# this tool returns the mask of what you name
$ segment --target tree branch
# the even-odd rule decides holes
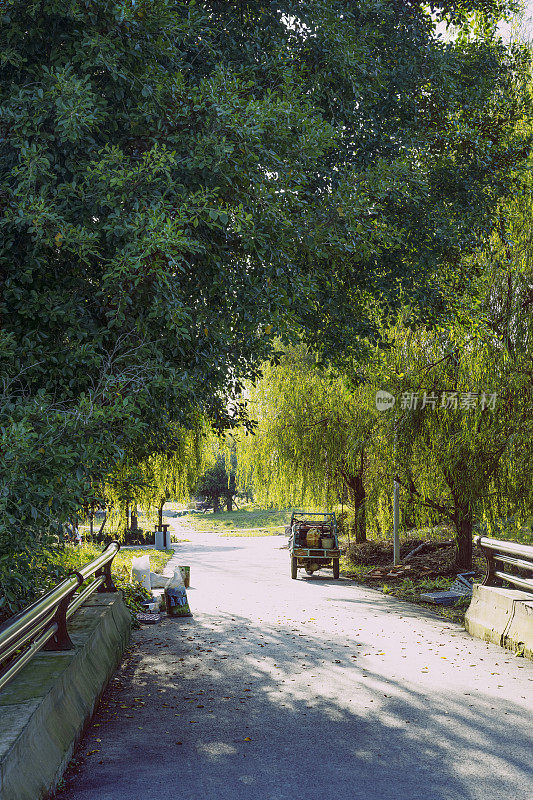
[[[416,488],[412,479],[411,478],[410,485],[405,484],[398,476],[395,476],[395,480],[404,488],[420,503],[447,516],[448,518],[453,520],[453,515],[450,509],[423,496]]]

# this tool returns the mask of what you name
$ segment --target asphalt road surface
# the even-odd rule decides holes
[[[171,620],[134,632],[132,647],[97,710],[58,798],[72,800],[452,800],[533,800],[532,732],[533,664],[495,646],[471,638],[460,627],[347,580],[334,581],[329,570],[291,580],[285,536],[237,538],[187,533],[192,542],[177,545],[173,563],[191,565],[191,588],[187,591],[193,619]]]

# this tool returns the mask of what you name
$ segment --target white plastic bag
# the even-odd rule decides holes
[[[148,554],[138,557],[134,557],[132,560],[132,565],[131,569],[133,578],[141,583],[143,587],[149,591],[151,591],[150,563]]]
[[[180,568],[174,570],[173,576],[169,580],[168,576],[166,579],[167,583],[165,584],[177,588],[181,588],[185,589],[184,580]]]
[[[154,589],[161,588],[165,588],[166,585],[169,579],[168,577],[160,574],[151,572],[150,574],[151,588]]]

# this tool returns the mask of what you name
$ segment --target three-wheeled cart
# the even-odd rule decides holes
[[[334,513],[325,513],[298,511],[293,511],[291,518],[289,537],[289,549],[291,561],[291,578],[296,580],[298,568],[304,568],[308,575],[312,575],[315,571],[324,567],[332,567],[334,579],[339,579],[339,562],[340,554],[337,531],[337,521]]]

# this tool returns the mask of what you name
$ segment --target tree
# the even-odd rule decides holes
[[[452,522],[455,528],[457,548],[456,565],[460,570],[472,567],[472,536],[474,525],[484,523],[491,529],[516,512],[525,520],[533,510],[531,487],[523,474],[530,457],[533,440],[531,421],[533,352],[531,348],[531,316],[527,310],[531,279],[529,267],[521,268],[516,250],[513,261],[501,262],[501,244],[485,257],[491,262],[484,277],[488,287],[483,302],[467,323],[435,331],[398,329],[390,356],[388,388],[396,394],[398,410],[390,411],[389,431],[396,443],[391,460],[396,476],[410,501],[434,511],[440,518]]]
[[[367,504],[373,500],[367,477],[372,457],[372,435],[377,415],[372,387],[361,385],[355,389],[350,388],[344,377],[328,375],[316,368],[315,361],[305,347],[286,350],[280,362],[273,366],[265,366],[263,378],[250,392],[250,412],[258,423],[253,435],[240,435],[237,448],[240,478],[244,486],[252,486],[260,502],[284,506],[291,504],[315,506],[319,504],[336,505],[343,494],[354,512],[354,530],[356,541],[365,541],[367,528]]]
[[[226,511],[231,512],[233,508],[233,501],[237,493],[236,490],[235,469],[231,469],[228,475],[226,461],[223,454],[219,453],[214,465],[207,470],[199,479],[194,490],[197,497],[208,500],[213,504],[213,508],[215,513],[219,511],[222,503],[226,504]]]
[[[166,442],[164,452],[155,452],[140,461],[134,454],[122,460],[103,480],[99,488],[101,497],[105,497],[105,502],[111,527],[122,532],[128,524],[126,509],[142,508],[149,517],[157,514],[159,528],[162,524],[163,507],[167,500],[180,501],[188,499],[205,467],[210,461],[207,445],[208,429],[203,419],[197,417],[190,431],[173,425],[172,442]]]
[[[477,36],[465,13],[477,11],[491,23],[502,9],[499,2],[452,0],[439,11],[444,19],[462,20],[463,36],[445,44],[436,34],[435,21],[422,3],[381,5],[339,2],[334,10],[323,0],[269,6],[261,2],[199,3],[146,0],[139,4],[47,0],[38,4],[9,0],[3,6],[1,86],[2,166],[2,309],[7,351],[25,389],[49,392],[65,401],[102,390],[102,403],[113,404],[117,395],[134,397],[142,419],[150,412],[152,427],[169,414],[181,421],[199,405],[221,420],[227,417],[226,398],[256,371],[272,340],[272,326],[286,330],[287,313],[319,350],[342,338],[348,348],[373,324],[365,308],[368,298],[411,297],[438,311],[437,293],[467,276],[449,275],[459,252],[471,251],[491,226],[488,214],[509,183],[510,167],[524,155],[524,139],[512,127],[525,105],[515,79],[513,55],[492,39],[487,24]]]

